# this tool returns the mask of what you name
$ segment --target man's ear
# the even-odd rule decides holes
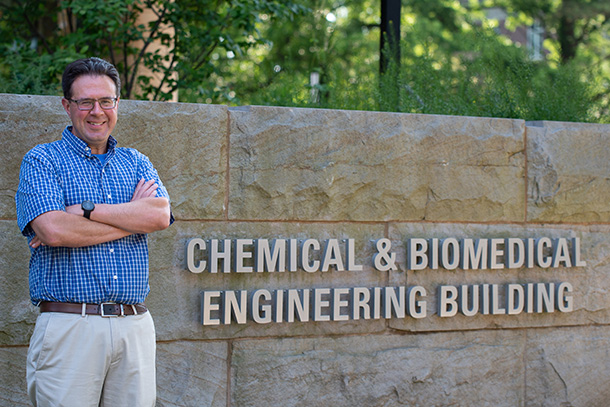
[[[70,101],[65,98],[62,98],[62,104],[66,112],[71,119],[71,113],[69,107]]]

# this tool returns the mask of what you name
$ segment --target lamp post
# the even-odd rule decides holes
[[[400,28],[401,6],[401,0],[381,0],[381,22],[380,26],[381,30],[380,39],[380,72],[385,73],[388,67],[389,58],[393,58],[396,64],[398,64],[400,60]],[[389,52],[385,54],[386,43]]]

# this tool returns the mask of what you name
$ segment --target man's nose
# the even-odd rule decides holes
[[[93,107],[89,113],[98,114],[104,110],[102,109],[99,101],[95,99]]]

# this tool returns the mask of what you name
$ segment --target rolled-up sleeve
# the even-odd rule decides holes
[[[60,179],[51,160],[42,148],[36,147],[28,152],[23,159],[20,170],[19,184],[15,198],[18,225],[23,235],[30,237],[34,233],[29,225],[32,220],[45,212],[57,210],[61,211],[65,210],[65,201]]]

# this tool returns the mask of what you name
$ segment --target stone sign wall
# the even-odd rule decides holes
[[[167,230],[150,235],[151,293],[147,302],[157,325],[158,406],[476,406],[606,406],[610,401],[610,125],[348,111],[121,101],[116,136],[121,146],[134,147],[150,157],[168,189],[176,222]],[[68,122],[58,97],[3,95],[0,99],[0,144],[4,153],[0,184],[0,406],[28,406],[25,388],[25,358],[37,311],[28,299],[28,248],[17,227],[14,200],[21,157],[36,144],[56,140]],[[280,240],[300,256],[294,272],[268,257],[265,268],[254,271],[265,246],[272,250]],[[211,254],[214,241],[222,255],[232,249],[231,256],[216,262]],[[425,267],[412,267],[425,258],[421,243],[429,244]],[[203,243],[186,250],[194,238]],[[222,269],[210,273],[212,260]]]

